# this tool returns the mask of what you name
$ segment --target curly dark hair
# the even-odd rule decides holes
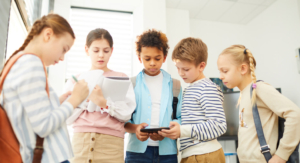
[[[142,35],[137,36],[136,47],[137,54],[140,55],[142,50],[142,47],[155,47],[162,51],[165,57],[166,55],[167,57],[168,49],[169,49],[168,40],[166,36],[167,35],[163,33],[154,29],[145,31]]]

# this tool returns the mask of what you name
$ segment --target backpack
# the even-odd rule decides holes
[[[178,98],[180,91],[180,81],[176,79],[172,78],[173,84],[173,89],[172,87],[173,93],[173,99],[172,106],[173,110],[172,115],[172,119],[178,119],[176,118],[177,106],[178,102]],[[135,76],[131,78],[131,81],[133,85],[133,88],[135,88],[136,82],[136,76]]]
[[[0,158],[1,158],[0,162],[6,163],[8,162],[17,163],[21,163],[22,161],[19,143],[13,130],[11,124],[7,115],[2,105],[0,103]],[[6,66],[3,69],[2,75],[0,81],[0,94],[2,93],[4,81],[9,72],[11,68],[14,64],[21,56],[26,55],[25,53],[21,53],[14,56],[8,61]],[[36,139],[36,145],[34,151],[33,163],[40,163],[42,158],[43,148],[43,142],[44,138],[40,138],[37,134]],[[46,90],[49,97],[49,91],[48,82],[46,79]],[[44,65],[44,68],[46,76],[47,76],[46,70]],[[29,55],[33,55],[35,54],[31,54]],[[2,102],[5,103],[5,101]]]
[[[267,162],[272,158],[272,154],[271,156],[269,145],[267,145],[264,135],[260,118],[257,106],[257,104],[255,103],[252,108],[254,121],[260,146],[261,152],[264,156]],[[285,119],[280,117],[278,117],[278,137],[277,148],[278,148],[280,140],[283,136],[284,130],[284,125]],[[287,162],[285,163],[299,163],[299,153],[298,148],[299,150],[299,143],[297,146],[290,156]],[[252,93],[253,89],[252,84],[251,86],[250,97],[252,97]]]

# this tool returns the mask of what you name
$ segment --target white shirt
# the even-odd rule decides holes
[[[154,76],[150,76],[146,74],[145,73],[145,78],[146,84],[149,90],[151,97],[152,106],[151,109],[151,121],[149,125],[150,128],[158,128],[159,126],[160,107],[161,99],[162,87],[163,79],[163,75],[161,71],[158,75]],[[149,138],[148,142],[148,146],[157,146],[159,145],[159,141],[153,141],[153,140]]]

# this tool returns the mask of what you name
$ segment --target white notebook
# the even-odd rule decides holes
[[[105,98],[109,98],[113,101],[122,101],[126,99],[126,95],[129,88],[131,82],[128,77],[105,77],[102,75],[104,71],[100,70],[93,70],[82,73],[78,78],[79,81],[83,79],[88,83],[89,91],[89,96],[97,84],[98,85],[99,85]],[[87,105],[86,98],[85,101],[80,104],[73,112],[72,116],[67,119],[67,124],[69,125],[71,124],[78,118],[85,108],[90,112],[92,112],[96,111],[97,105],[90,101]]]
[[[78,81],[81,80],[85,80],[88,84],[89,91],[89,95],[87,97],[78,107],[80,108],[84,108],[86,102],[88,97],[89,97],[92,92],[94,88],[101,80],[103,72],[102,70],[91,70],[93,71],[88,71],[81,74],[77,79]],[[74,86],[72,89],[73,90]]]
[[[131,82],[128,77],[104,77],[102,76],[99,81],[98,85],[99,85],[105,98],[106,99],[110,98],[113,101],[124,101],[126,97],[127,92],[129,88],[129,86]],[[96,110],[97,106],[97,105],[90,101],[88,105],[87,109],[89,112],[93,112]]]
[[[131,82],[128,77],[105,77],[100,79],[99,86],[101,87],[102,91],[103,94],[105,98],[109,98],[108,97],[112,99],[112,101],[121,101],[125,100],[126,95],[130,84]]]

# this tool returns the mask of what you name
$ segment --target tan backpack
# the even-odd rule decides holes
[[[0,106],[0,163],[21,163],[22,161],[19,143],[12,128],[11,124],[5,111],[1,105]],[[35,54],[30,54],[20,53],[10,58],[12,59],[9,59],[6,65],[3,69],[2,75],[0,78],[0,94],[2,93],[3,87],[4,82],[7,75],[14,64],[21,56],[26,55],[33,55]],[[40,163],[42,158],[43,150],[43,144],[44,138],[42,138],[37,135],[36,138],[36,145],[34,151],[33,163]],[[49,89],[47,79],[45,89],[46,89],[48,95],[49,97]],[[47,78],[47,72],[45,66],[44,67],[45,73]]]

